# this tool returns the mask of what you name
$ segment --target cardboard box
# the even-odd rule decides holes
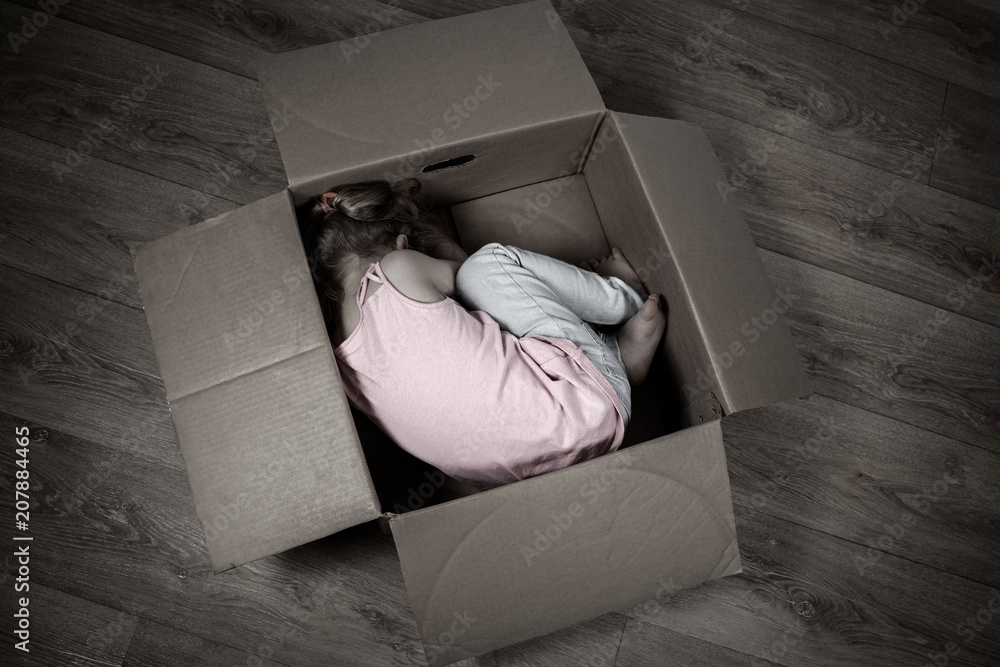
[[[429,663],[449,664],[639,603],[664,590],[688,587],[741,571],[720,422],[727,414],[809,394],[808,382],[781,314],[785,302],[772,290],[734,196],[723,196],[724,174],[704,133],[694,124],[608,111],[565,27],[547,0],[539,0],[267,57],[259,69],[289,181],[288,190],[136,248],[134,262],[160,369],[213,567],[220,572],[371,520],[387,520],[399,552],[404,577]],[[309,273],[293,207],[340,183],[419,176],[439,211],[451,214],[458,239],[469,252],[494,239],[575,262],[620,246],[650,290],[666,296],[669,325],[649,382],[636,391],[628,439],[616,453],[478,494],[411,459],[395,476],[375,470],[400,451],[348,404]]]

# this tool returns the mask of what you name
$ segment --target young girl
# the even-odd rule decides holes
[[[402,182],[372,181],[345,185],[317,198],[305,215],[303,235],[347,398],[403,449],[455,478],[483,491],[618,450],[631,414],[630,386],[644,380],[667,321],[658,294],[646,295],[634,271],[616,247],[611,256],[575,265],[515,247],[491,242],[469,256],[429,222],[416,197],[422,185],[414,178]]]

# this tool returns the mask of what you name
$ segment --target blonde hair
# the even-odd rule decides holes
[[[331,188],[336,197],[316,197],[299,212],[300,228],[311,271],[331,339],[344,298],[342,283],[350,267],[349,258],[354,255],[363,264],[377,261],[394,249],[399,234],[406,235],[409,248],[433,255],[446,237],[429,222],[429,208],[416,197],[423,185],[415,177],[392,183],[385,180],[364,181]]]

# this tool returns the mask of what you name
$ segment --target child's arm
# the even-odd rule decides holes
[[[460,264],[468,258],[468,254],[457,244],[449,238],[442,234],[436,250],[433,254],[433,257],[442,260],[456,261]]]
[[[452,240],[444,230],[448,226],[447,222],[441,215],[432,217],[430,224],[435,233],[435,247],[428,253],[435,258],[445,260],[453,260],[461,263],[468,258],[468,254],[456,243]]]

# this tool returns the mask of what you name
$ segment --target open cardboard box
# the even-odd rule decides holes
[[[288,190],[136,248],[133,255],[152,338],[213,568],[220,572],[372,520],[387,521],[399,553],[404,579],[430,663],[447,664],[563,628],[609,611],[741,571],[720,422],[723,415],[809,394],[808,382],[781,314],[785,303],[772,289],[734,197],[724,195],[725,176],[704,133],[694,124],[608,111],[572,40],[548,0],[539,0],[266,57],[259,69],[289,181]],[[402,452],[347,402],[309,272],[294,207],[341,183],[415,176],[467,252],[496,240],[576,262],[619,245],[649,289],[668,301],[668,327],[648,382],[637,389],[625,444],[615,453],[489,491],[476,492]]]

